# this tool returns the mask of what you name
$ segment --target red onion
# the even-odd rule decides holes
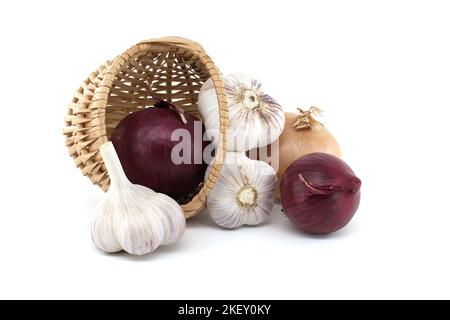
[[[346,226],[353,217],[359,206],[361,181],[344,161],[332,155],[324,153],[311,153],[298,159],[289,166],[280,182],[281,202],[286,215],[294,225],[304,232],[316,234],[326,234],[334,232]]]
[[[142,185],[150,188],[157,192],[166,194],[178,201],[183,203],[189,201],[190,196],[203,180],[207,165],[203,160],[203,151],[210,142],[197,141],[197,148],[194,142],[194,136],[196,140],[202,139],[205,130],[203,124],[199,126],[200,120],[196,117],[183,111],[173,104],[160,99],[153,95],[149,87],[149,93],[157,102],[153,108],[147,108],[133,113],[125,117],[114,130],[111,138],[127,177],[132,183]],[[171,141],[172,132],[177,129],[185,129],[189,132],[190,142],[190,160],[176,165],[171,158],[172,149],[181,141]],[[195,134],[195,122],[197,122],[197,131]]]

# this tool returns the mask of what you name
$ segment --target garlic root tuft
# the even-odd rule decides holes
[[[249,159],[242,153],[228,152],[221,173],[220,177],[213,190],[210,191],[207,198],[207,207],[210,215],[217,224],[223,227],[231,229],[244,225],[257,225],[267,220],[274,204],[274,193],[277,181],[275,172],[273,168],[265,162]]]
[[[227,137],[227,150],[230,151],[244,152],[259,147],[263,147],[272,143],[279,137],[284,127],[285,121],[285,114],[279,103],[269,95],[265,93],[260,82],[244,74],[236,73],[222,77],[228,102],[229,114],[229,127]],[[215,90],[214,84],[210,78],[205,82],[200,91],[198,101],[198,106],[204,120],[207,135],[210,140],[215,141],[219,141],[216,136],[220,131],[220,119],[217,96]]]

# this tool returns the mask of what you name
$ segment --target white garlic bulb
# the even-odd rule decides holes
[[[242,225],[257,225],[267,220],[274,204],[274,193],[277,181],[276,174],[273,168],[265,162],[249,159],[242,153],[228,152],[218,181],[213,189],[209,193],[207,197],[207,207],[210,215],[217,224],[223,227],[231,229],[236,228]]]
[[[271,97],[264,92],[262,86],[257,80],[242,74],[237,73],[222,77],[228,101],[229,115],[229,126],[227,138],[227,150],[243,152],[259,147],[263,147],[272,143],[279,137],[284,127],[285,119],[285,114],[281,106]],[[220,126],[218,101],[213,82],[210,78],[202,87],[199,94],[198,106],[204,120],[207,135],[210,140],[214,141],[218,141],[219,127]]]
[[[115,253],[123,250],[134,255],[142,255],[154,251],[159,245],[173,243],[181,237],[185,229],[185,218],[181,207],[176,201],[163,194],[157,193],[144,186],[132,184],[127,178],[124,172],[119,159],[112,143],[108,142],[100,147],[100,151],[109,174],[111,183],[105,197],[98,206],[92,226],[92,237],[95,244],[100,250],[109,253]]]

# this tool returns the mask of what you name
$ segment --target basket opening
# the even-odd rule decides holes
[[[144,108],[153,106],[154,102],[152,98],[147,96],[146,85],[151,82],[154,92],[161,98],[172,102],[186,111],[200,118],[201,116],[197,107],[198,96],[200,89],[203,84],[209,77],[205,66],[199,65],[198,61],[192,59],[192,55],[187,53],[183,55],[175,53],[169,49],[164,52],[155,52],[149,51],[138,54],[130,58],[128,62],[118,71],[113,82],[108,99],[105,118],[107,134],[108,139],[116,126],[126,115]]]

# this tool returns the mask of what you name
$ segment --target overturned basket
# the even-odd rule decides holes
[[[98,148],[108,140],[114,128],[128,114],[147,107],[147,102],[152,102],[151,97],[147,101],[146,83],[153,83],[154,92],[163,98],[174,103],[185,110],[201,118],[197,104],[198,94],[202,85],[208,78],[212,78],[218,98],[220,117],[220,135],[214,164],[204,184],[187,204],[182,205],[186,217],[190,217],[201,211],[204,207],[207,193],[211,190],[217,180],[225,157],[226,135],[228,124],[228,107],[223,85],[218,70],[200,45],[187,39],[175,37],[167,37],[142,42],[132,47],[124,53],[102,66],[85,80],[74,96],[65,119],[64,133],[66,137],[66,145],[77,166],[94,183],[106,191],[109,186],[109,177]]]

